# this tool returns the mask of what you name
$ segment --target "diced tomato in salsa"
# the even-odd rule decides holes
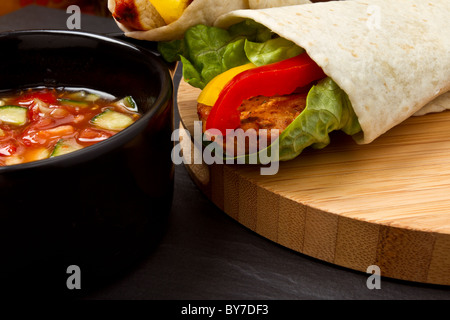
[[[16,151],[16,146],[10,142],[1,146],[0,147],[0,155],[6,156],[10,156],[14,154]]]
[[[140,116],[136,109],[135,101],[130,96],[125,99],[112,99],[107,95],[103,95],[85,90],[46,89],[30,89],[24,92],[17,92],[3,93],[0,97],[0,166],[24,163],[44,159],[62,154],[58,152],[57,147],[64,139],[76,144],[77,149],[87,147],[104,140],[116,134],[137,120]],[[107,125],[108,121],[114,121],[114,131]],[[124,101],[128,103],[133,102],[133,106],[128,108]],[[111,110],[116,115],[111,118]]]
[[[54,91],[38,91],[36,92],[31,92],[20,97],[17,101],[20,105],[28,105],[32,103],[37,99],[45,103],[50,104],[56,104],[57,102],[57,98]]]

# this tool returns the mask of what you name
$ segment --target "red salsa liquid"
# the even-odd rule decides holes
[[[140,116],[136,104],[131,96],[119,98],[115,98],[109,95],[87,90],[38,88],[15,92],[4,93],[0,94],[0,166],[13,165],[50,158],[78,150],[87,147],[111,137],[136,121]]]

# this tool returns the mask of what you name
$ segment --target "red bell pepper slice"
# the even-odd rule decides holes
[[[297,88],[305,86],[316,80],[322,79],[326,76],[321,68],[305,53],[295,57],[276,63],[248,70],[241,73],[234,77],[224,88],[221,92],[208,117],[206,124],[206,130],[211,129],[215,129],[220,130],[224,136],[227,129],[237,129],[240,125],[240,114],[238,109],[243,101],[259,95],[265,96],[284,95],[293,93]]]

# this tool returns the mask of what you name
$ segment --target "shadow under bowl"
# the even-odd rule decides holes
[[[54,158],[0,168],[0,277],[2,293],[10,295],[14,289],[20,296],[49,294],[59,297],[81,295],[123,273],[154,249],[164,232],[172,201],[174,168],[171,160],[173,120],[173,83],[167,65],[151,52],[126,42],[83,32],[48,30],[30,30],[0,34],[0,91],[39,87],[77,87],[102,91],[118,97],[133,96],[142,114],[139,120],[123,131],[104,141],[81,150]],[[69,290],[80,278],[81,290]],[[80,274],[73,272],[70,266],[79,267]]]

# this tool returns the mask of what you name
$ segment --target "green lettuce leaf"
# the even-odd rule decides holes
[[[327,77],[314,86],[312,88],[308,94],[306,108],[281,134],[279,138],[279,157],[281,161],[289,160],[296,157],[307,147],[311,146],[312,148],[319,149],[323,148],[330,143],[329,133],[336,130],[341,130],[349,135],[354,135],[360,132],[361,128],[356,115],[353,110],[351,103],[347,95],[331,78]]]
[[[347,95],[331,78],[327,77],[312,87],[307,96],[306,107],[302,113],[289,125],[271,145],[255,154],[250,154],[239,156],[233,156],[224,154],[224,158],[228,160],[232,159],[239,163],[244,163],[251,164],[260,163],[267,164],[270,157],[270,161],[287,161],[296,158],[308,147],[319,149],[326,147],[330,142],[330,138],[329,133],[336,130],[340,130],[351,136],[361,132],[361,128],[357,117],[353,110],[351,103]]]
[[[158,43],[158,49],[164,59],[169,62],[182,61],[183,65],[183,79],[192,86],[202,89],[216,76],[232,68],[251,62],[258,66],[278,62],[300,54],[305,51],[292,42],[278,36],[264,26],[251,20],[247,20],[232,26],[228,30],[200,25],[189,28],[185,34],[184,39]]]
[[[183,56],[181,56],[181,61],[183,65],[183,76],[184,80],[192,86],[198,88],[202,88],[206,85],[200,73],[199,72],[192,63]]]
[[[287,59],[292,58],[304,52],[304,49],[298,46],[294,43],[281,37],[278,37],[261,43],[256,42],[252,42],[248,40],[245,43],[245,47],[244,49],[247,57],[251,62],[257,66],[261,66],[282,61]]]
[[[227,30],[203,25],[199,25],[189,28],[185,34],[184,39],[167,42],[159,42],[158,49],[164,59],[169,62],[181,60],[183,64],[183,77],[190,85],[203,89],[206,84],[216,76],[234,67],[242,65],[249,62],[245,52],[245,40],[258,41],[266,41],[272,38],[273,33],[267,28],[251,20],[247,20],[232,26]]]
[[[165,60],[171,63],[178,61],[179,61],[181,56],[188,56],[188,48],[186,48],[186,42],[183,38],[183,40],[176,40],[165,42],[158,42],[157,46],[158,50],[162,56]]]
[[[237,39],[247,39],[251,41],[258,42],[264,42],[272,38],[274,34],[271,30],[264,26],[252,20],[245,20],[241,22],[231,26],[228,29],[230,36]]]

